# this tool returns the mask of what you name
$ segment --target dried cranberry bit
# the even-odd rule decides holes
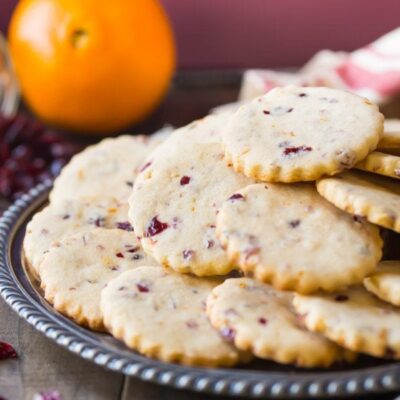
[[[234,194],[228,198],[228,201],[235,202],[233,201],[239,200],[243,200],[245,199],[243,195],[239,193],[236,193]]]
[[[124,258],[124,256],[122,252],[119,252],[115,254],[116,256],[116,257],[120,258]]]
[[[293,220],[289,222],[289,224],[291,228],[295,228],[299,226],[301,222],[298,218],[297,220]]]
[[[267,325],[268,321],[266,318],[262,317],[261,316],[258,320],[259,324],[264,325],[264,326]]]
[[[139,292],[144,293],[148,293],[150,291],[148,286],[146,284],[142,283],[137,283],[136,286]]]
[[[312,148],[313,147],[301,145],[303,146],[294,146],[286,147],[283,152],[284,155],[286,156],[294,154],[303,153],[312,151]]]
[[[129,187],[133,187],[133,182],[131,181],[126,181],[125,184]]]
[[[263,110],[263,112],[265,115],[269,115],[270,113],[271,112],[267,110]]]
[[[252,246],[254,247],[247,248],[244,252],[245,256],[245,260],[247,261],[250,257],[254,256],[260,253],[261,249],[259,246]]]
[[[195,329],[199,327],[198,323],[196,321],[192,320],[189,320],[185,322],[186,326],[190,329]]]
[[[93,224],[97,227],[101,227],[104,226],[105,218],[103,217],[99,217],[95,219],[91,219],[89,222]]]
[[[185,260],[189,260],[193,258],[195,252],[194,251],[189,249],[184,249],[182,253],[183,257]]]
[[[5,342],[1,342],[0,340],[0,360],[3,360],[13,358],[17,358],[17,354],[14,348],[9,344]]]
[[[220,334],[226,339],[231,342],[233,342],[235,338],[236,332],[231,328],[227,327],[220,329]]]
[[[307,97],[307,94],[305,93],[301,93],[297,96],[302,97]]]
[[[169,224],[167,223],[162,222],[158,220],[157,216],[156,216],[154,217],[153,217],[146,229],[146,231],[144,236],[147,237],[152,237],[161,233],[168,228],[169,228]]]
[[[334,299],[336,300],[334,301],[341,302],[345,302],[349,300],[349,297],[347,295],[339,294],[340,295],[336,295]]]
[[[71,217],[70,214],[66,214],[62,216],[62,219],[65,220],[69,219]]]
[[[145,163],[139,170],[139,172],[142,172],[146,170],[152,163],[153,162],[148,161],[150,162]]]
[[[118,271],[119,269],[119,267],[117,266],[112,266],[111,269],[113,271]]]
[[[213,248],[215,243],[213,240],[207,240],[207,249]]]
[[[129,222],[125,221],[123,222],[117,222],[116,226],[118,227],[116,228],[127,231],[132,231],[134,230],[132,226]]]
[[[183,176],[180,180],[180,185],[183,186],[189,184],[191,179],[189,176]]]

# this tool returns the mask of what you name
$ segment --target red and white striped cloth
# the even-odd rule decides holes
[[[267,70],[247,70],[244,75],[239,100],[246,100],[263,94],[275,87],[293,84],[304,86],[325,86],[347,90],[368,98],[379,104],[384,104],[400,92],[400,28],[396,29],[368,45],[351,53],[323,50],[317,53],[305,66],[295,73],[286,73]]]

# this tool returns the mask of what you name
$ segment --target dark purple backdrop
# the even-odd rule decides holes
[[[319,49],[326,48],[337,50],[351,50],[369,42],[386,32],[400,25],[400,0],[161,0],[172,20],[177,38],[180,68],[203,67],[264,67],[301,65]],[[11,11],[17,0],[1,0],[0,9],[0,28],[5,31]]]

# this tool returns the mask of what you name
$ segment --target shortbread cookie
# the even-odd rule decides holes
[[[400,179],[400,157],[380,152],[373,152],[355,166],[359,169],[390,177],[397,179]]]
[[[378,269],[364,280],[364,285],[366,289],[381,299],[394,305],[400,306],[400,261],[383,261],[378,265]]]
[[[400,232],[400,186],[397,181],[387,178],[374,176],[374,175],[361,172],[352,171],[347,172],[335,177],[324,178],[317,182],[317,189],[320,194],[336,206],[341,209],[360,217],[364,217],[369,221],[375,224]]]
[[[72,158],[69,164],[65,166],[60,175],[54,182],[54,187],[50,195],[51,202],[61,201],[65,199],[73,199],[80,197],[102,195],[106,194],[126,202],[132,190],[133,183],[140,168],[147,155],[164,140],[162,136],[157,136],[153,139],[145,136],[131,136],[125,135],[117,138],[108,138],[95,145],[90,146]]]
[[[283,364],[294,364],[301,367],[327,367],[336,361],[340,361],[351,355],[335,344],[316,334],[308,331],[297,317],[292,306],[293,293],[276,290],[269,286],[248,278],[227,279],[223,284],[214,288],[207,301],[207,311],[211,324],[226,337],[233,342],[236,347],[244,351],[250,351],[259,358],[270,359]]]
[[[307,327],[310,331],[321,333],[329,339],[350,350],[360,352],[379,357],[400,358],[400,314],[399,309],[381,301],[360,286],[352,288],[345,292],[333,294],[322,294],[309,296],[295,295],[294,306]]]
[[[139,243],[132,232],[115,229],[94,228],[90,231],[82,232],[66,237],[53,245],[45,256],[39,268],[39,273],[41,280],[41,284],[46,300],[53,304],[55,309],[73,319],[78,323],[96,330],[103,330],[103,320],[100,311],[100,292],[108,283],[112,279],[124,272],[140,266],[157,265],[154,260],[144,254],[140,247]]]
[[[244,272],[253,274],[257,279],[271,284],[278,289],[293,290],[303,293],[308,293],[321,289],[332,291],[356,283],[361,283],[363,278],[374,270],[381,256],[382,241],[377,227],[363,221],[354,220],[352,216],[336,208],[318,194],[314,185],[308,183],[284,184],[271,183],[251,185],[231,195],[221,208],[217,218],[217,235],[226,248],[228,256],[233,263],[237,263]]]
[[[25,258],[28,266],[34,277],[38,279],[38,268],[43,258],[53,242],[59,241],[62,237],[76,233],[96,227],[111,228],[116,228],[130,231],[134,231],[128,220],[128,207],[127,203],[119,201],[111,197],[104,197],[97,196],[95,197],[79,198],[75,200],[65,200],[55,203],[49,205],[35,215],[27,226],[26,233],[23,246]]]
[[[368,153],[375,149],[381,136],[383,128],[383,117],[376,106],[367,100],[347,92],[326,88],[309,88],[290,86],[275,89],[243,106],[233,115],[223,134],[226,159],[233,164],[236,171],[241,172],[250,177],[265,181],[293,182],[314,180],[324,175],[333,175],[345,169],[353,167],[356,163],[366,157]]]
[[[220,144],[214,143],[200,143],[193,135],[181,133],[178,143],[175,132],[170,138],[151,154],[142,173],[138,177],[130,201],[129,217],[144,249],[160,263],[177,271],[185,273],[190,272],[198,276],[221,275],[230,271],[234,267],[222,249],[215,235],[216,215],[221,204],[233,192],[252,182],[246,177],[236,174],[234,170],[226,166]]]
[[[189,124],[174,131],[169,138],[169,143],[180,143],[183,135],[188,139],[195,140],[202,143],[209,143],[211,142],[222,143],[222,133],[229,121],[233,113],[229,110],[214,114],[208,115],[205,117],[194,121]]]
[[[121,340],[129,347],[147,356],[155,358],[168,362],[177,362],[188,365],[195,365],[212,367],[221,366],[231,366],[237,364],[241,359],[241,353],[230,344],[225,342],[221,336],[211,327],[205,312],[206,299],[212,289],[220,281],[195,278],[187,275],[182,275],[155,267],[143,267],[125,273],[115,279],[101,292],[101,307],[106,327],[117,338]]]
[[[391,148],[400,149],[400,119],[386,119],[384,123],[384,131],[378,146],[379,149],[384,148],[390,149]]]

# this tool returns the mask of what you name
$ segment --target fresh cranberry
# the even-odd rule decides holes
[[[335,301],[340,302],[345,302],[349,300],[349,296],[340,294],[335,296]]]
[[[149,291],[149,287],[145,284],[141,283],[137,283],[136,286],[139,292],[144,293],[148,293]]]
[[[236,193],[234,194],[227,199],[232,202],[238,200],[244,200],[244,196],[243,195],[239,193]]]
[[[286,156],[293,154],[303,153],[312,151],[312,147],[306,146],[299,146],[297,147],[295,146],[285,147],[283,154]]]
[[[117,225],[117,228],[122,230],[129,231],[133,231],[133,227],[132,226],[129,222],[125,221],[123,222],[117,222],[116,227]]]
[[[68,142],[59,135],[38,122],[26,116],[20,114],[13,117],[7,117],[0,115],[0,194],[10,200],[15,199],[35,185],[49,178],[53,178],[58,175],[61,169],[78,149],[79,147]]]
[[[17,354],[14,348],[9,344],[5,342],[0,342],[0,360],[2,360],[12,358],[16,358],[17,356]]]
[[[148,226],[145,233],[145,237],[152,237],[161,233],[169,227],[168,223],[164,223],[158,220],[157,216],[153,217]]]
[[[183,176],[180,180],[180,185],[183,186],[189,184],[189,183],[191,179],[189,176]]]

